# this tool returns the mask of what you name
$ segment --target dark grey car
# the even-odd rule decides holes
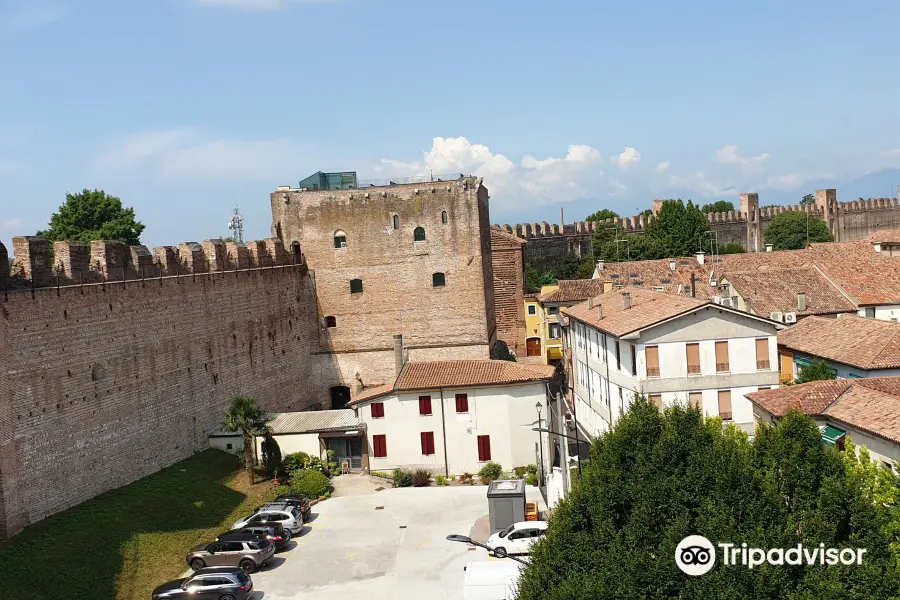
[[[274,556],[275,546],[263,537],[251,534],[229,535],[227,540],[199,545],[190,551],[186,558],[187,564],[196,571],[204,568],[217,566],[238,567],[248,573],[255,571],[267,562]]]
[[[242,570],[234,568],[212,567],[198,570],[190,577],[169,582],[158,587],[152,592],[152,600],[249,600],[253,591],[252,579]]]

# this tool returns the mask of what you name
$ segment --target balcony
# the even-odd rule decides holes
[[[721,412],[719,416],[721,417],[723,421],[728,421],[732,420],[732,413],[730,412]]]
[[[730,373],[730,366],[728,362],[716,362],[716,373]]]
[[[757,366],[757,370],[770,370],[770,361],[768,360],[757,360],[756,362]]]
[[[699,364],[688,364],[687,371],[689,376],[690,375],[700,375],[701,373],[701,368]]]
[[[660,371],[659,367],[647,367],[647,376],[650,377],[660,377]]]

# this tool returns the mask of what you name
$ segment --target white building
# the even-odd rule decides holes
[[[855,316],[842,316],[836,319],[809,317],[794,326],[779,332],[778,336],[782,381],[795,380],[802,368],[818,358],[825,361],[837,379],[891,376],[900,375],[900,323]]]
[[[748,394],[748,399],[753,403],[755,420],[764,423],[775,423],[793,409],[798,409],[814,418],[819,426],[824,443],[843,449],[845,439],[848,435],[855,445],[867,447],[872,458],[887,469],[897,472],[900,466],[900,377],[878,377],[870,378],[816,381]]]
[[[395,468],[427,468],[437,475],[477,473],[488,460],[499,463],[505,470],[538,463],[538,433],[532,430],[537,424],[536,403],[546,404],[547,384],[554,371],[553,367],[494,360],[460,360],[432,362],[406,362],[394,383],[364,391],[353,398],[349,406],[356,410],[367,439],[369,470],[374,471],[389,471]]]
[[[607,430],[630,405],[635,394],[644,394],[661,408],[677,402],[699,404],[707,416],[719,416],[751,433],[753,429],[753,411],[745,393],[779,386],[776,332],[784,326],[766,318],[698,299],[631,287],[607,292],[563,311],[568,318],[567,351],[570,355],[569,382],[573,392],[574,416],[585,433],[595,436]]]

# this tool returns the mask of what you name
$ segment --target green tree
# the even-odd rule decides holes
[[[790,211],[776,215],[764,232],[765,243],[773,245],[775,250],[788,250],[805,248],[807,242],[833,242],[833,237],[827,225],[824,221],[805,212]]]
[[[556,265],[552,272],[552,276],[554,280],[565,280],[578,279],[583,266],[586,262],[590,262],[578,256],[574,253],[570,251],[561,262]]]
[[[226,411],[222,425],[222,430],[226,432],[236,432],[242,434],[244,447],[244,466],[252,482],[253,476],[253,448],[255,435],[265,434],[268,430],[267,415],[255,398],[241,395],[233,397],[231,407]]]
[[[647,209],[643,210],[640,214],[640,216],[649,217],[653,216],[653,213],[652,209]]]
[[[65,203],[51,216],[48,229],[36,233],[52,241],[72,240],[87,243],[96,240],[117,240],[130,245],[140,244],[139,238],[145,226],[136,220],[133,208],[124,208],[119,198],[107,195],[104,191],[84,189],[80,194],[67,193]]]
[[[542,286],[551,284],[554,280],[551,274],[547,273],[539,273],[535,267],[529,263],[527,263],[525,269],[525,275],[526,291],[529,293],[539,293]]]
[[[735,210],[733,203],[725,200],[721,200],[710,204],[703,205],[701,210],[704,214],[715,213],[719,213],[733,211]]]
[[[600,209],[585,218],[585,221],[605,221],[611,219],[618,218],[619,216],[617,213],[609,209]]]
[[[220,238],[223,242],[233,242],[236,240],[231,236],[227,236]]]
[[[802,198],[800,202],[801,205],[812,204],[816,203],[815,202],[815,198],[814,194],[807,194],[802,197]]]
[[[721,254],[737,254],[746,252],[745,248],[739,243],[727,243],[722,245],[718,249]]]
[[[595,244],[594,248],[596,259],[611,262],[619,262],[656,259],[665,258],[673,255],[668,247],[655,238],[647,235],[632,234],[619,237],[619,241],[608,241],[599,245]]]
[[[761,426],[753,444],[735,427],[723,429],[719,418],[704,418],[698,408],[672,407],[661,413],[640,396],[612,430],[595,439],[581,477],[555,510],[547,535],[535,545],[519,585],[518,600],[557,600],[699,598],[791,598],[797,600],[830,597],[853,599],[893,598],[900,587],[900,573],[885,528],[890,523],[887,509],[869,500],[842,464],[842,457],[821,443],[819,431],[813,419],[791,411],[777,427]],[[704,535],[715,544],[722,542],[759,548],[820,547],[866,548],[865,560],[861,566],[764,566],[751,569],[722,565],[721,553],[713,570],[701,577],[689,577],[676,568],[675,547],[686,535]]]
[[[277,476],[281,470],[282,456],[279,444],[270,431],[266,430],[263,445],[262,443],[263,461],[267,472],[270,477]]]
[[[833,380],[837,377],[835,371],[829,367],[823,359],[816,358],[807,366],[800,366],[799,373],[794,383],[800,384],[813,381],[828,380]]]
[[[667,249],[669,254],[675,256],[683,256],[692,254],[699,248],[701,235],[709,230],[709,222],[700,209],[689,200],[686,205],[682,200],[665,200],[658,214],[646,228],[646,236],[650,237]]]

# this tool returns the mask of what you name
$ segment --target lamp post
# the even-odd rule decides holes
[[[456,534],[452,534],[445,537],[447,541],[465,543],[484,548],[499,558],[508,558],[525,565],[529,564],[524,560],[520,559],[505,552],[499,551],[486,545],[471,539],[470,537]]]
[[[540,470],[541,477],[540,484],[543,487],[545,484],[545,476],[544,472],[545,470],[543,452],[542,441],[542,437],[539,433],[540,461],[541,461]],[[541,415],[542,409],[542,405],[539,400],[535,406],[537,412],[538,418],[538,429],[542,429],[542,422]]]
[[[558,432],[553,432],[546,428],[537,427],[539,428],[532,428],[532,430],[540,433],[544,433],[556,435],[563,438],[567,440],[575,441],[577,445],[580,444],[580,439],[576,437],[569,436]],[[581,473],[580,446],[576,446],[579,448],[578,462],[577,466],[578,468],[579,476]]]

